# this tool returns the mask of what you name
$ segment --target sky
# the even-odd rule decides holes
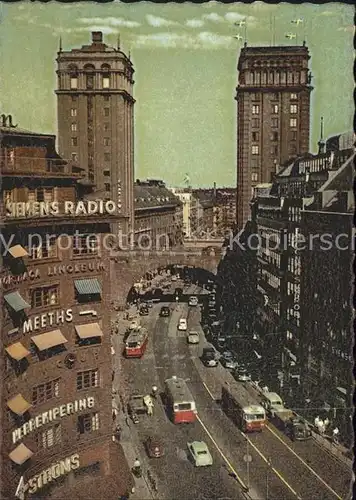
[[[103,31],[105,44],[116,46],[119,33],[123,51],[130,51],[135,70],[135,178],[162,178],[170,185],[182,186],[186,172],[193,186],[209,187],[215,182],[220,186],[234,186],[236,182],[236,103],[234,99],[237,82],[237,62],[242,42],[234,38],[235,34],[245,35],[244,29],[233,24],[246,18],[247,44],[253,46],[271,45],[271,19],[275,18],[275,45],[296,44],[285,37],[286,33],[297,33],[299,45],[305,38],[310,51],[314,90],[312,94],[310,152],[316,152],[320,132],[320,116],[324,117],[324,135],[328,136],[352,130],[353,111],[353,7],[339,3],[290,5],[283,3],[272,5],[261,2],[222,4],[214,1],[199,5],[166,3],[162,5],[145,2],[127,4],[115,1],[101,5],[83,2],[70,4],[26,2],[0,4],[0,113],[12,114],[19,127],[43,133],[57,134],[56,97],[54,93],[56,82],[56,57],[61,35],[64,51],[90,43],[90,31]],[[290,22],[298,17],[304,20],[298,27]]]

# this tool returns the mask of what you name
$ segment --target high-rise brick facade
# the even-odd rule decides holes
[[[249,47],[245,44],[241,51],[238,63],[238,85],[236,90],[237,110],[237,225],[241,229],[250,217],[250,202],[254,188],[257,184],[270,182],[278,165],[282,164],[290,158],[309,151],[311,76],[307,65],[310,58],[307,46]]]

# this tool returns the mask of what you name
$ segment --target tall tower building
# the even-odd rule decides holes
[[[250,218],[250,202],[254,188],[258,183],[270,183],[278,165],[297,155],[309,152],[310,128],[310,113],[311,75],[308,68],[309,52],[307,46],[290,46],[248,47],[245,42],[238,61],[238,85],[236,89],[237,111],[237,225],[241,230]]]
[[[95,186],[96,190],[102,193],[101,197],[117,201],[118,211],[124,218],[120,228],[126,233],[133,229],[134,211],[133,187],[134,183],[134,117],[133,78],[134,70],[131,60],[120,49],[119,42],[117,48],[112,48],[103,43],[103,36],[101,32],[92,32],[92,44],[68,51],[63,51],[60,43],[57,61],[57,73],[58,77],[57,90],[59,151],[66,158],[70,158],[84,169],[87,182]]]

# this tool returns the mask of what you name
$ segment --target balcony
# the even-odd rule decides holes
[[[63,177],[68,176],[76,178],[81,178],[83,175],[76,163],[72,161],[68,161],[60,159],[37,158],[31,157],[23,157],[10,160],[7,158],[1,160],[0,165],[1,176],[7,176],[36,177]]]

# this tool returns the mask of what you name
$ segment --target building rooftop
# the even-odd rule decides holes
[[[262,55],[262,56],[271,54],[276,55],[288,53],[299,53],[308,52],[308,48],[303,42],[303,45],[295,45],[291,46],[287,45],[273,46],[253,46],[245,45],[241,50],[241,55],[246,56],[250,56]]]
[[[179,199],[166,187],[163,181],[153,180],[135,182],[134,189],[135,209],[141,209],[157,207],[172,206],[179,206],[181,203]]]

